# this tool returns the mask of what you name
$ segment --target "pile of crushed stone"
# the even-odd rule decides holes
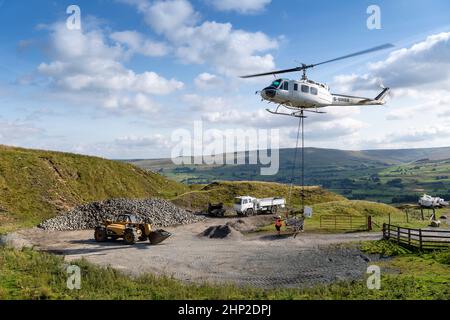
[[[112,219],[115,215],[124,214],[135,214],[141,222],[150,223],[156,228],[195,223],[203,220],[204,218],[187,211],[176,206],[171,202],[160,199],[152,198],[150,199],[137,200],[131,199],[115,199],[98,202],[94,202],[76,207],[65,214],[52,218],[41,223],[39,227],[46,230],[55,231],[85,230],[92,229],[101,224],[104,219]]]
[[[202,237],[206,237],[212,239],[238,239],[242,238],[242,234],[229,225],[223,225],[219,226],[212,226],[208,228],[203,232],[199,235]]]

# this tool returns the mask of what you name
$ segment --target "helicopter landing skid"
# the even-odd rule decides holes
[[[279,112],[278,109],[275,111],[269,110],[271,109],[266,109],[266,111],[272,114],[277,115],[289,116],[293,117],[302,118],[307,118],[303,113],[303,111],[292,112],[292,113]]]
[[[300,118],[307,118],[304,114],[304,112],[308,112],[320,114],[326,114],[326,112],[322,112],[317,110],[311,110],[301,109],[297,111],[289,113],[285,112],[279,112],[279,110],[280,106],[279,105],[275,111],[269,110],[271,109],[266,109],[266,111],[272,114],[277,115],[290,116]],[[287,108],[292,110],[294,109],[292,108]]]

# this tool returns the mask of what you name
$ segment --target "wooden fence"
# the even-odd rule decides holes
[[[444,230],[416,229],[406,228],[387,224],[383,224],[383,238],[390,240],[402,245],[423,250],[431,250],[446,249],[450,248],[450,231]]]
[[[356,216],[336,215],[324,215],[320,217],[320,228],[330,230],[353,231],[364,231],[371,230],[371,217]]]

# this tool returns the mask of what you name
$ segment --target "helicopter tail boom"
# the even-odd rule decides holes
[[[384,105],[385,103],[384,99],[387,95],[390,89],[388,88],[384,88],[383,90],[378,96],[373,99],[363,97],[359,97],[346,95],[336,94],[332,94],[333,98],[333,106],[349,106],[372,105]]]

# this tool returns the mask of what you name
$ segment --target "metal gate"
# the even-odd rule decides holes
[[[369,226],[368,217],[357,216],[339,215],[325,215],[320,217],[320,228],[330,230],[356,231],[366,231],[370,229]]]

